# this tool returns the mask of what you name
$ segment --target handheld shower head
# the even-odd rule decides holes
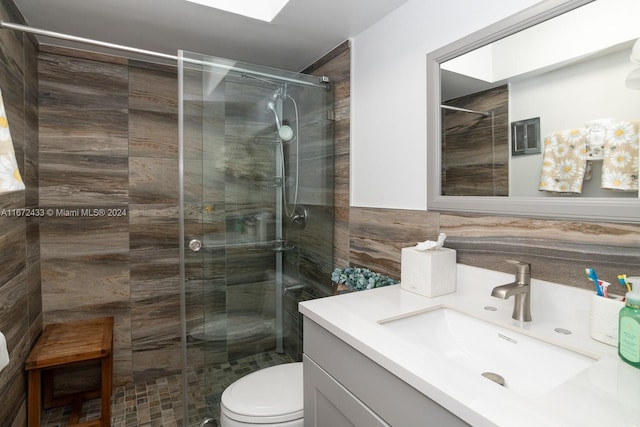
[[[274,101],[271,101],[267,103],[267,108],[273,111],[275,117],[276,123],[278,130],[281,128],[281,122],[276,109]]]
[[[274,114],[279,137],[282,140],[286,142],[291,140],[293,138],[294,134],[293,130],[290,126],[285,124],[283,125],[280,119],[277,111],[275,102],[280,95],[277,90],[272,96],[270,101],[267,104],[267,108],[271,110]]]

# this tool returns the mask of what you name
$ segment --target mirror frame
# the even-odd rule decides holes
[[[540,197],[528,197],[460,196],[441,196],[441,121],[440,64],[502,38],[592,2],[593,0],[548,0],[531,7],[428,54],[427,61],[427,210],[436,211],[470,213],[580,220],[594,220],[610,222],[640,222],[640,198],[618,198]]]

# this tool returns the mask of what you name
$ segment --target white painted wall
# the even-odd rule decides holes
[[[352,71],[351,206],[425,210],[427,169],[426,140],[426,55],[430,52],[537,3],[539,0],[453,0],[447,3],[440,0],[410,0],[403,6],[353,39],[352,50]]]

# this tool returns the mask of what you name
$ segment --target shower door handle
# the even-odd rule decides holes
[[[198,239],[191,239],[189,243],[189,247],[192,252],[197,252],[201,250],[203,246],[201,241]]]

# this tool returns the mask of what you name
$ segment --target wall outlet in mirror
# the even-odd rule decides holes
[[[512,150],[512,156],[535,154],[541,153],[540,122],[540,117],[511,122]]]

